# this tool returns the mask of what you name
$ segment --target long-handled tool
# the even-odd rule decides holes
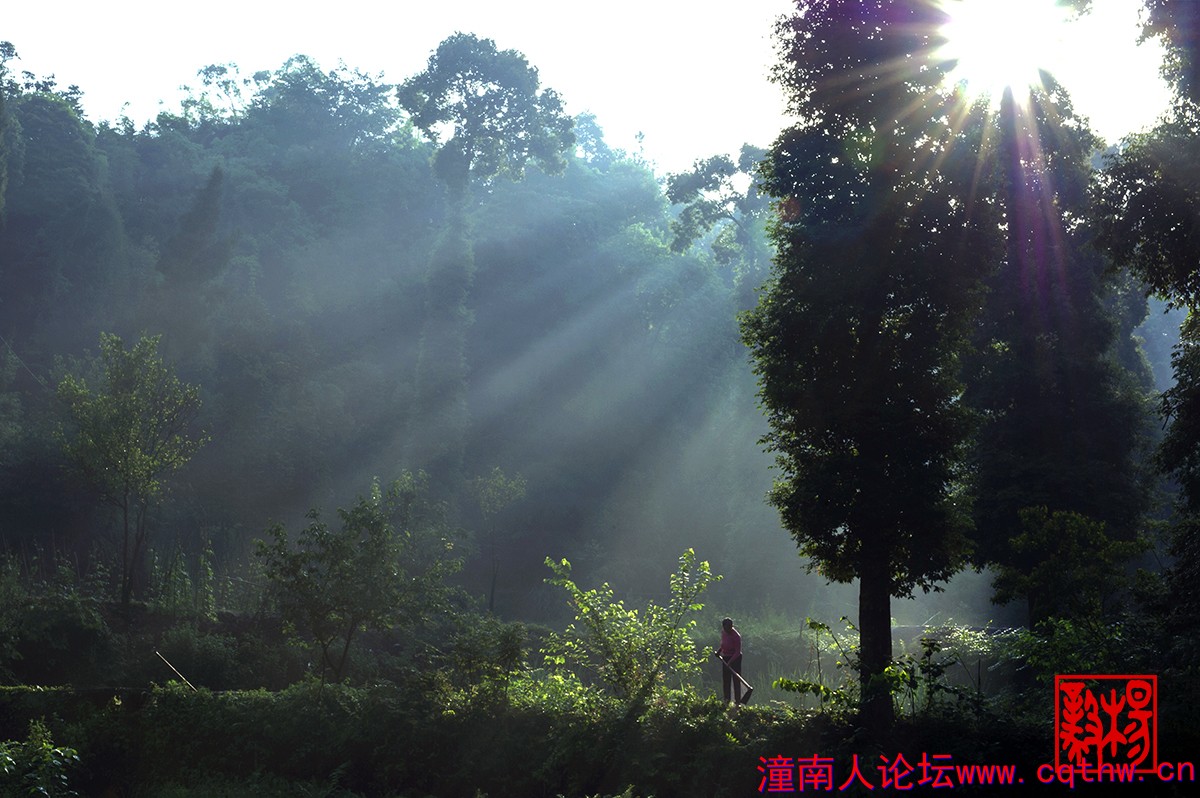
[[[739,672],[733,669],[725,658],[721,656],[718,652],[714,651],[713,655],[722,661],[723,667],[731,673],[744,687],[745,691],[736,703],[744,705],[748,702],[754,689],[742,676]]]

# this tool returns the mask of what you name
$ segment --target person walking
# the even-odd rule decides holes
[[[731,618],[725,617],[722,622],[721,642],[718,648],[714,651],[714,655],[720,658],[724,664],[722,668],[724,702],[729,703],[731,699],[731,685],[735,702],[740,705],[742,696],[742,680],[734,676],[735,671],[740,677],[742,664],[741,636],[734,626]]]

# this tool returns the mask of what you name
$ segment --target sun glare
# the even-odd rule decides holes
[[[951,84],[961,86],[971,96],[996,102],[1009,86],[1017,95],[1040,84],[1040,70],[1052,71],[1065,49],[1068,12],[1051,0],[941,0],[941,6],[949,19],[939,32],[945,41],[937,55],[954,64],[946,78]]]

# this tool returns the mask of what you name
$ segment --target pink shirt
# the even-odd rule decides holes
[[[718,649],[720,655],[727,660],[731,660],[741,655],[741,640],[740,635],[735,628],[728,631],[722,630],[720,649]]]

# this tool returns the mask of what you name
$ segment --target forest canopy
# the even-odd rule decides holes
[[[158,353],[182,383],[198,387],[196,427],[208,436],[145,517],[150,558],[178,551],[193,559],[211,545],[219,568],[240,569],[269,523],[300,521],[308,508],[345,506],[372,481],[427,469],[433,494],[451,503],[451,523],[472,533],[463,579],[486,584],[498,612],[538,611],[543,557],[570,555],[580,573],[623,569],[648,588],[686,545],[734,553],[748,534],[757,553],[725,573],[775,571],[784,596],[797,591],[779,556],[788,550],[761,498],[769,482],[754,441],[762,431],[734,318],[766,270],[764,202],[737,224],[737,240],[700,235],[684,246],[673,232],[674,211],[647,162],[607,145],[595,117],[568,118],[522,55],[464,33],[433,54],[426,72],[395,86],[345,65],[327,70],[300,54],[273,70],[246,74],[233,64],[206,65],[183,103],[139,128],[129,120],[88,120],[79,111],[79,89],[19,74],[16,48],[6,48],[0,158],[4,168],[4,224],[0,231],[3,451],[0,461],[0,528],[9,551],[62,549],[85,559],[115,546],[113,520],[54,437],[64,409],[54,386],[93,373],[101,335],[158,338]],[[496,469],[525,482],[525,495],[499,513],[477,503],[471,487]],[[445,171],[447,148],[469,154],[469,184]],[[509,127],[484,124],[499,102],[508,108]]]

